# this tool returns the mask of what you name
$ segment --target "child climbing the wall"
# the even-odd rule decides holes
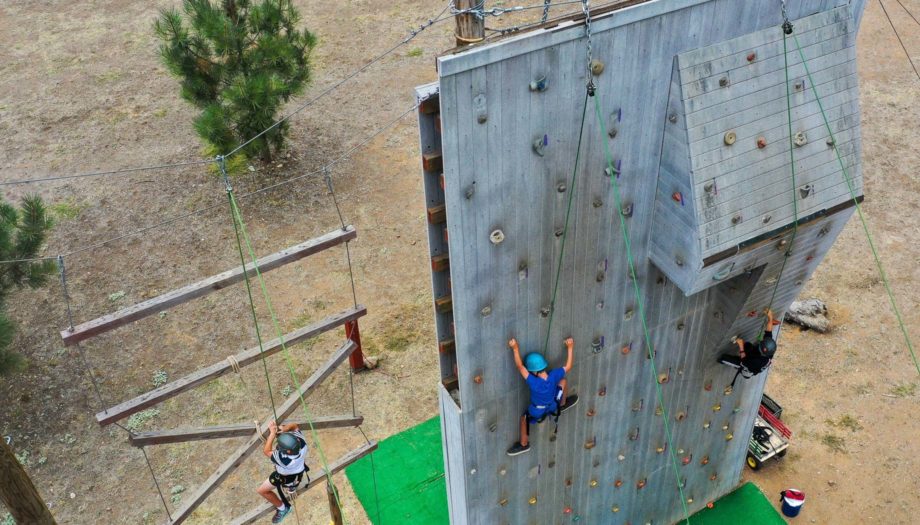
[[[530,388],[530,403],[520,419],[520,440],[507,450],[508,456],[515,456],[529,451],[529,427],[531,423],[542,423],[548,416],[552,416],[558,427],[558,418],[561,413],[577,403],[578,395],[567,396],[567,381],[565,377],[572,368],[574,341],[570,336],[564,342],[567,349],[567,360],[565,366],[547,371],[549,365],[541,353],[529,353],[522,363],[518,342],[513,338],[509,340],[508,345],[512,349],[515,364]]]
[[[762,340],[754,343],[746,342],[740,337],[733,338],[733,342],[737,344],[739,349],[739,356],[724,353],[719,359],[720,363],[738,369],[729,387],[729,391],[733,388],[738,376],[741,375],[747,379],[759,374],[769,366],[776,351],[777,346],[772,333],[773,327],[781,323],[774,320],[772,310],[767,308],[766,313],[768,320]]]
[[[273,524],[280,523],[293,508],[284,493],[285,488],[291,490],[296,489],[301,482],[304,475],[309,469],[305,463],[308,450],[306,441],[297,424],[292,423],[279,426],[273,420],[269,424],[269,434],[264,443],[263,452],[273,463],[275,470],[260,486],[256,492],[277,508],[272,520]]]

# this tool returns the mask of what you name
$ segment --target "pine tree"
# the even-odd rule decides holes
[[[0,200],[0,260],[14,261],[34,258],[46,240],[47,235],[53,224],[40,197],[36,196],[23,197],[20,209]],[[6,300],[10,292],[14,289],[25,287],[37,288],[45,284],[49,275],[55,272],[54,261],[46,260],[38,262],[16,262],[0,265],[0,375],[20,368],[25,362],[22,356],[11,351],[10,347],[15,331],[15,325],[6,315]]]
[[[162,60],[171,72],[181,79],[181,96],[202,110],[194,124],[196,132],[210,147],[210,153],[226,153],[271,126],[276,120],[282,105],[304,89],[310,78],[309,57],[316,40],[309,31],[295,28],[301,17],[289,0],[223,0],[217,5],[208,0],[183,0],[182,13],[175,9],[165,9],[153,26],[162,43],[160,50]],[[244,148],[244,153],[270,161],[273,152],[283,145],[288,126],[285,121],[269,131]]]

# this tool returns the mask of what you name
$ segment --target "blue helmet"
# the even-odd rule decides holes
[[[539,372],[545,370],[548,366],[546,359],[539,353],[534,352],[529,354],[525,357],[525,366],[528,371],[534,373]]]

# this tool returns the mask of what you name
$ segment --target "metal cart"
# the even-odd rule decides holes
[[[786,453],[790,444],[789,440],[792,434],[791,430],[782,423],[779,418],[783,409],[770,397],[764,394],[758,413],[755,417],[754,427],[749,443],[749,449],[746,460],[748,466],[753,470],[758,470],[766,460],[776,457],[783,457]]]

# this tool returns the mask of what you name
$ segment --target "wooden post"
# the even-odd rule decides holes
[[[15,522],[21,524],[56,525],[54,518],[40,496],[31,480],[15,456],[10,446],[6,444],[5,440],[0,439],[0,483],[0,498],[12,516]]]
[[[349,362],[351,367],[354,372],[358,372],[364,370],[366,367],[362,350],[359,327],[357,319],[345,322],[345,335],[347,339],[355,343],[357,349],[349,356]]]
[[[330,517],[332,525],[343,525],[343,516],[342,518],[341,510],[338,505],[333,484],[327,480],[327,493],[330,509]]]
[[[479,42],[484,39],[484,19],[479,17],[474,13],[465,13],[455,17],[456,21],[456,29],[455,33],[457,46],[464,46]],[[480,0],[456,0],[456,8],[461,11],[472,8],[480,4]]]

